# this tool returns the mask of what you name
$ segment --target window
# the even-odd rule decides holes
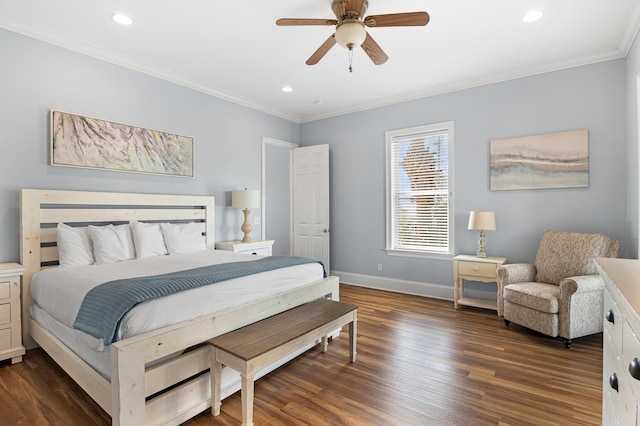
[[[389,254],[404,255],[449,255],[453,253],[452,184],[453,121],[431,125],[386,132],[386,171],[387,189],[386,193],[387,211],[386,249]]]

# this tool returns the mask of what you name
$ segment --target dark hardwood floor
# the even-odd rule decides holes
[[[342,285],[341,300],[359,306],[357,362],[349,364],[347,332],[330,343],[328,352],[324,354],[316,347],[256,382],[255,391],[254,420],[256,425],[601,425],[602,334],[576,339],[570,350],[565,349],[561,340],[538,335],[514,324],[507,328],[493,311],[470,308],[454,310],[451,302]],[[0,425],[110,425],[110,418],[40,349],[28,352],[21,364],[0,363]],[[240,425],[240,397],[237,393],[223,401],[221,415],[212,419],[208,410],[189,421],[188,425]]]

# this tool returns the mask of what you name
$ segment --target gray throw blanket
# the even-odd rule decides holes
[[[104,341],[104,345],[109,345],[115,341],[117,328],[124,315],[136,305],[146,301],[170,295],[178,292],[249,275],[297,265],[317,262],[323,265],[323,277],[328,275],[322,262],[305,257],[283,256],[272,256],[251,261],[234,262],[208,266],[165,274],[153,276],[131,278],[111,281],[97,286],[86,294],[75,320],[74,327]]]

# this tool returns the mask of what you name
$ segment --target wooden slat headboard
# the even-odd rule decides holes
[[[23,343],[27,348],[35,346],[28,332],[28,309],[33,302],[30,293],[30,284],[32,276],[47,265],[56,263],[58,256],[56,244],[56,223],[63,222],[76,226],[87,226],[91,224],[127,223],[131,220],[167,222],[201,222],[208,249],[214,249],[214,215],[215,201],[213,196],[172,195],[51,190],[22,189],[20,193],[21,245],[20,250],[21,262],[25,269],[22,290],[22,307]]]

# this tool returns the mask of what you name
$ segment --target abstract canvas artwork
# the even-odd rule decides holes
[[[493,140],[490,143],[490,180],[491,190],[510,190],[555,188],[588,187],[589,154],[588,147],[588,129],[576,130],[513,138]]]
[[[190,137],[113,122],[54,110],[50,112],[51,165],[140,173],[156,174],[183,177],[194,177],[194,139]]]

